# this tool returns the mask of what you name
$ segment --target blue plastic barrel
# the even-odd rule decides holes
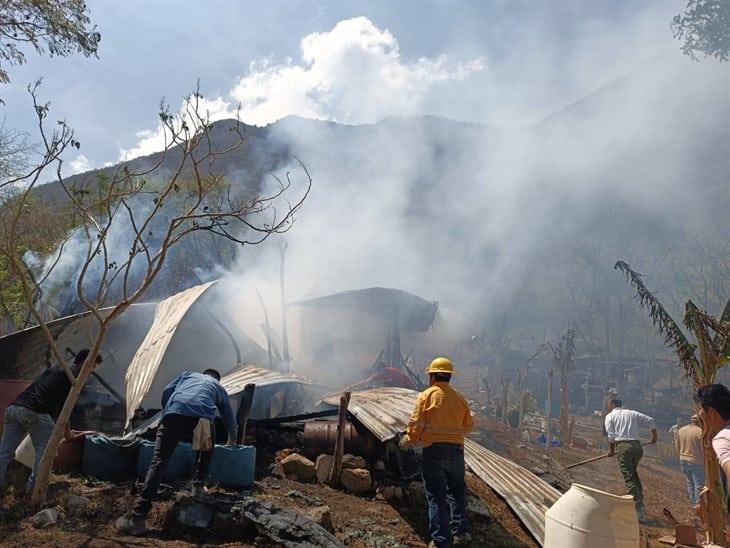
[[[82,463],[82,474],[105,481],[118,482],[131,481],[135,479],[136,464],[140,444],[137,440],[131,441],[113,439],[101,434],[95,434],[85,436]]]
[[[193,475],[193,455],[191,443],[178,443],[176,448],[166,467],[163,477],[163,481],[190,480]],[[146,440],[141,442],[136,467],[137,477],[144,478],[148,471],[153,454],[155,444]]]
[[[256,451],[255,446],[224,446],[216,445],[208,474],[209,482],[225,488],[241,488],[249,486],[254,483],[255,473]]]

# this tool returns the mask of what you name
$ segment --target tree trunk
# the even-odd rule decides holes
[[[43,502],[50,479],[54,459],[63,440],[65,429],[68,424],[71,413],[92,371],[103,340],[106,333],[106,325],[102,324],[87,358],[73,384],[67,398],[56,422],[50,438],[40,462],[31,499],[31,505],[38,505]]]
[[[560,372],[560,380],[561,386],[560,388],[561,394],[560,425],[560,439],[561,443],[567,443],[568,437],[569,422],[568,409],[568,386],[567,371],[563,369]]]

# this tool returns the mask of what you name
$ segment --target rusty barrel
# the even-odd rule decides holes
[[[315,420],[306,423],[304,429],[304,453],[306,457],[314,460],[321,454],[333,454],[336,442],[338,421],[334,420]],[[352,422],[348,421],[345,423],[344,440],[344,452],[362,456],[368,458],[376,458],[380,452],[380,443],[365,429],[359,430]]]

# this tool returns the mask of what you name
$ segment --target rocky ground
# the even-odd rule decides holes
[[[79,476],[56,476],[45,507],[61,510],[56,523],[41,527],[33,522],[34,512],[26,504],[26,497],[21,495],[25,473],[19,466],[11,469],[12,487],[0,501],[0,541],[3,546],[185,546],[205,544],[228,546],[276,546],[282,544],[261,533],[245,531],[246,527],[215,518],[215,526],[198,529],[183,525],[173,517],[180,515],[180,509],[204,499],[192,499],[171,488],[164,488],[148,520],[149,533],[143,538],[119,536],[114,527],[114,520],[132,506],[138,486],[93,482]],[[416,481],[386,485],[387,481],[358,495],[318,483],[316,479],[294,479],[286,477],[281,462],[289,452],[278,452],[271,467],[260,467],[266,470],[250,491],[232,494],[231,499],[253,500],[260,504],[286,509],[319,523],[344,545],[356,547],[388,547],[403,546],[424,547],[427,543],[426,502],[421,484]],[[501,499],[470,473],[467,479],[471,493],[469,514],[472,521],[475,546],[514,547],[533,547],[537,545]],[[220,499],[226,496],[223,490],[211,489],[209,498]],[[383,477],[374,471],[374,477]]]
[[[348,488],[332,489],[316,479],[316,463],[301,464],[305,460],[289,449],[268,455],[261,451],[256,483],[250,491],[233,493],[211,488],[210,500],[247,501],[264,508],[284,509],[303,524],[318,523],[343,545],[358,547],[425,546],[427,542],[426,503],[420,482],[395,477],[377,464],[356,459],[349,464]],[[226,546],[277,546],[276,536],[246,523],[215,518],[214,526],[198,529],[181,524],[176,518],[189,505],[198,506],[198,502],[185,495],[181,485],[165,487],[148,520],[149,532],[144,538],[121,537],[114,528],[115,519],[131,508],[139,485],[116,485],[92,481],[76,475],[55,476],[45,507],[60,510],[57,522],[43,527],[33,523],[34,511],[28,507],[22,489],[26,472],[17,465],[11,468],[12,486],[0,500],[0,545],[8,546],[186,546],[206,544]],[[492,418],[477,417],[476,435],[484,445],[537,473],[564,492],[573,481],[614,493],[623,493],[623,484],[615,460],[607,459],[566,471],[564,466],[602,453],[598,449],[587,447],[583,449],[559,447],[551,450],[549,458],[535,445],[520,439],[515,430]],[[690,522],[693,518],[686,495],[683,475],[677,469],[665,465],[649,448],[639,470],[645,487],[648,524],[642,526],[642,546],[662,546],[657,539],[674,531],[664,512],[665,507],[680,521]],[[533,547],[538,546],[502,499],[476,477],[468,473],[467,479],[471,495],[469,514],[472,520],[475,546],[509,547]],[[594,430],[591,424],[579,422],[578,432],[591,443]]]

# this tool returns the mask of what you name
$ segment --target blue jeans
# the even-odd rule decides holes
[[[704,466],[700,464],[696,464],[688,461],[680,461],[682,470],[686,477],[689,497],[692,505],[695,506],[699,501],[699,494],[704,484],[705,477],[704,472]]]
[[[461,536],[470,531],[466,513],[466,496],[464,451],[462,445],[449,443],[435,443],[423,449],[423,469],[422,473],[428,506],[430,539],[438,546],[448,546],[455,535]]]
[[[5,409],[2,439],[0,443],[0,490],[6,486],[6,471],[15,454],[16,450],[27,434],[30,435],[31,441],[35,451],[35,459],[31,474],[28,480],[27,489],[32,489],[34,484],[39,464],[49,440],[55,424],[51,417],[47,414],[40,414],[22,406],[16,405],[10,405]]]

